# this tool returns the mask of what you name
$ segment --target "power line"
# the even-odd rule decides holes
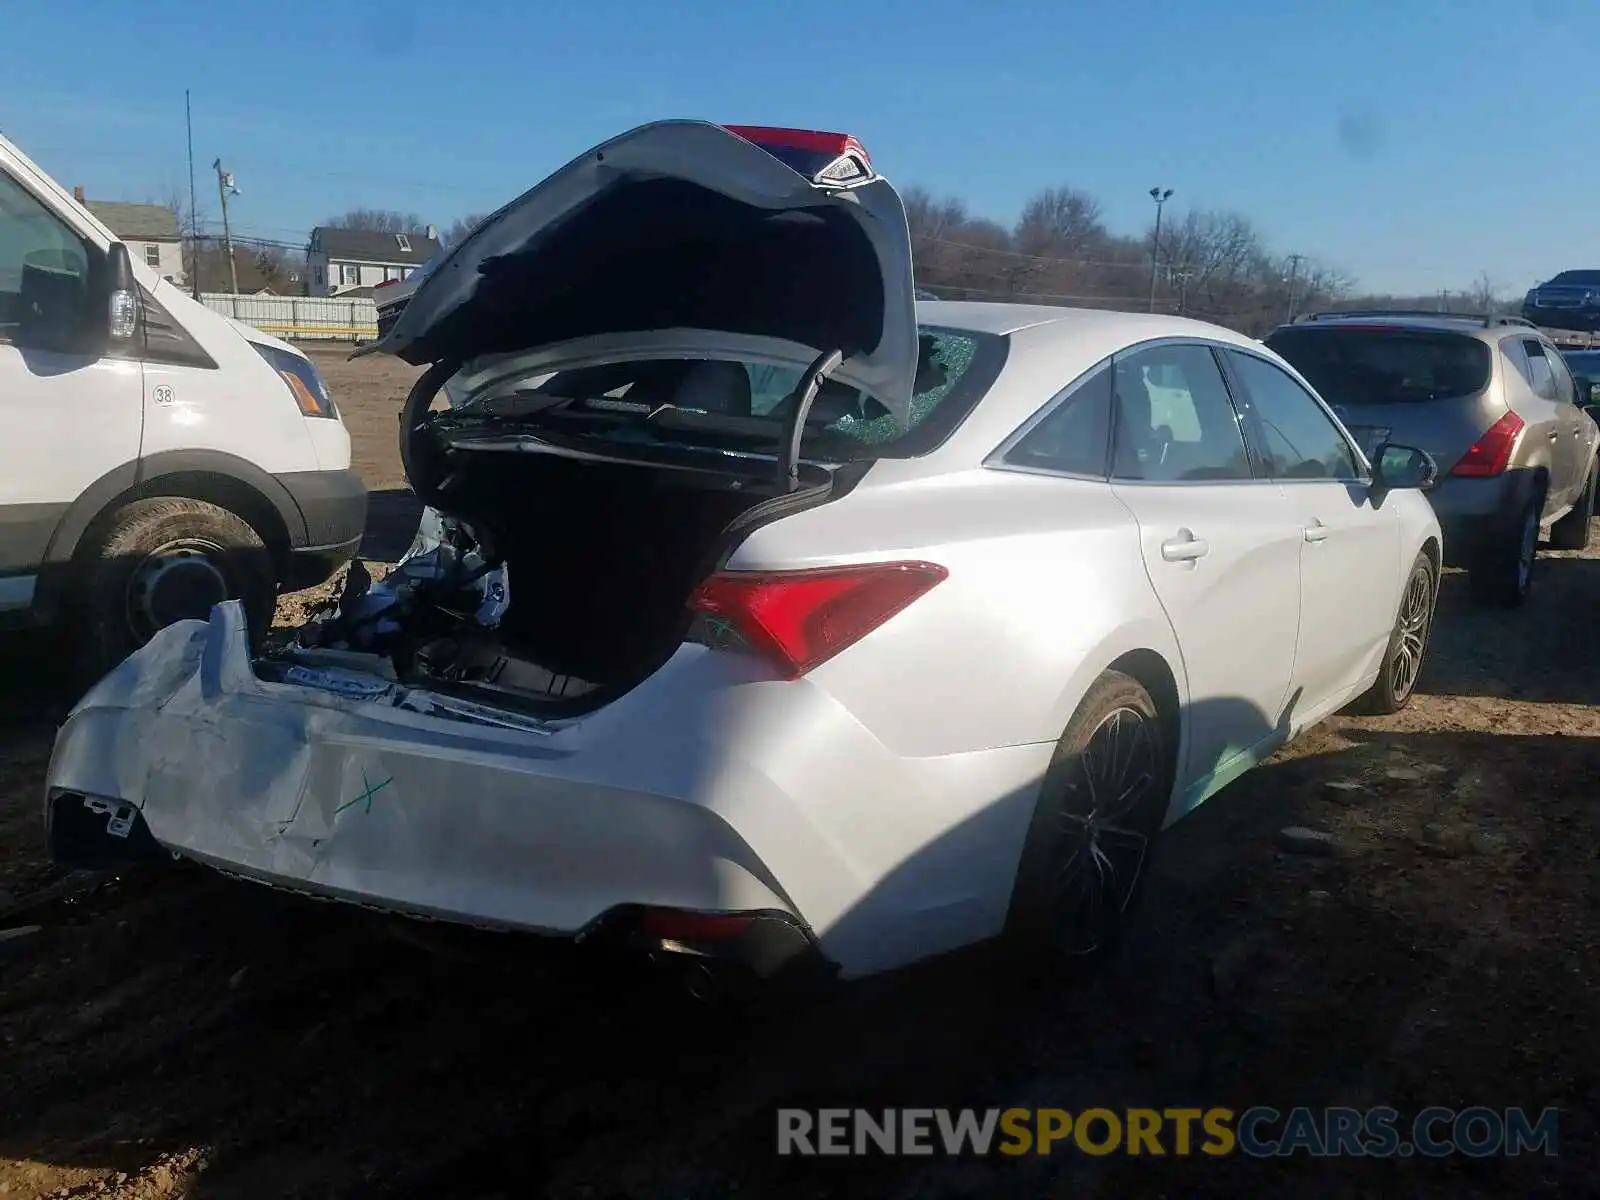
[[[1070,265],[1120,269],[1136,269],[1142,271],[1148,268],[1148,261],[1143,259],[1136,262],[1088,259],[1078,259],[1032,254],[956,241],[928,234],[912,232],[912,239],[973,252],[1052,265]]]

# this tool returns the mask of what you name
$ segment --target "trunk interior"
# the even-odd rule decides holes
[[[469,525],[485,549],[507,566],[510,602],[497,627],[474,640],[491,643],[499,689],[574,700],[569,683],[579,681],[577,695],[599,704],[645,678],[679,646],[691,621],[685,601],[724,548],[724,534],[732,520],[772,497],[772,489],[735,485],[735,478],[511,452],[456,452],[453,475],[435,501],[445,513]],[[821,502],[829,496],[826,479],[789,497],[798,507]],[[514,681],[540,679],[544,672],[561,678],[558,684]],[[472,683],[477,672],[470,668],[455,677]]]

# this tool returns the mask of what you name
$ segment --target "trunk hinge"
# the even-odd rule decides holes
[[[799,460],[806,419],[820,387],[830,374],[840,366],[844,357],[843,350],[835,349],[818,356],[800,379],[791,398],[794,402],[784,432],[779,462],[780,474],[779,481],[787,493],[799,489]]]
[[[407,396],[399,415],[399,446],[402,469],[414,492],[426,503],[432,503],[432,490],[441,482],[437,479],[417,479],[411,442],[424,421],[434,398],[446,383],[460,368],[461,363],[450,360],[441,360],[430,365],[414,383]]]

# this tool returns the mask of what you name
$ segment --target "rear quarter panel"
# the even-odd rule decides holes
[[[1485,429],[1508,409],[1516,413],[1526,424],[1518,439],[1510,463],[1511,468],[1527,468],[1553,472],[1550,433],[1560,433],[1560,410],[1556,402],[1541,397],[1532,389],[1529,363],[1517,338],[1501,340],[1496,360],[1497,380],[1501,405],[1486,412]],[[1454,463],[1447,465],[1441,462],[1441,469],[1448,471]]]
[[[940,476],[874,485],[872,474],[848,496],[757,529],[727,560],[730,570],[793,569],[856,562],[913,559],[939,563],[949,577],[859,643],[815,669],[809,679],[832,694],[878,739],[906,757],[947,754],[1057,740],[1088,684],[1116,657],[1135,649],[1155,649],[1172,667],[1182,698],[1187,692],[1170,626],[1148,588],[1135,521],[1103,483],[978,468]]]

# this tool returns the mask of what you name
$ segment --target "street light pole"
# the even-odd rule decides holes
[[[1300,253],[1295,253],[1288,256],[1290,268],[1287,280],[1288,286],[1288,302],[1287,319],[1289,323],[1293,323],[1296,314],[1297,300],[1296,291],[1298,280],[1298,269],[1303,257]]]
[[[239,194],[232,175],[224,171],[219,157],[212,165],[217,173],[224,231],[224,246],[228,261],[229,275],[232,293],[236,295],[238,291],[237,271],[228,212],[228,197],[230,193]]]
[[[1149,312],[1155,312],[1159,245],[1163,204],[1173,195],[1173,189],[1169,188],[1152,187],[1149,192],[1156,205],[1156,216],[1153,239],[1149,294]]]
[[[1181,269],[1173,276],[1179,287],[1178,316],[1186,315],[1187,292],[1189,283],[1193,276],[1192,270]]]
[[[189,252],[192,296],[197,302],[201,296],[199,275],[200,249],[195,174],[193,154],[192,121],[189,90],[186,88],[186,125],[188,146],[187,155],[188,159],[190,204],[189,217]]]

